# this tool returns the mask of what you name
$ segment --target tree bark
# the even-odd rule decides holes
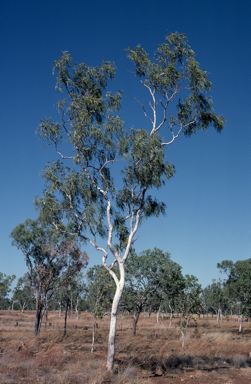
[[[45,321],[44,326],[46,329],[48,317],[48,308],[49,306],[47,302],[46,304],[46,308],[45,317]]]
[[[42,318],[41,314],[42,310],[42,306],[40,294],[39,289],[36,289],[36,311],[35,315],[34,330],[34,336],[37,336],[39,334],[40,330],[40,326]]]
[[[64,330],[64,337],[66,334],[67,319],[68,310],[69,302],[69,297],[67,294],[66,306],[65,315]]]
[[[240,317],[239,331],[240,332],[242,332],[243,318],[242,314]]]
[[[162,305],[162,301],[161,303],[158,310],[157,315],[157,323],[159,323],[159,316],[161,309]]]
[[[78,298],[76,301],[75,312],[75,317],[78,321],[79,318],[78,307],[78,300],[79,302]]]
[[[112,306],[110,324],[110,328],[108,342],[108,350],[107,363],[106,367],[108,371],[112,371],[113,369],[114,358],[115,350],[115,339],[116,333],[117,317],[118,307],[122,294],[125,282],[124,276],[124,272],[119,282],[118,282]]]
[[[96,322],[96,317],[94,317],[93,328],[92,342],[91,353],[93,353],[94,348],[95,336]]]
[[[136,328],[139,317],[141,310],[139,310],[135,312],[133,316],[134,320],[133,325],[133,335],[137,334],[136,333]]]
[[[172,325],[172,321],[173,315],[173,311],[171,308],[170,317],[169,327],[173,326]]]

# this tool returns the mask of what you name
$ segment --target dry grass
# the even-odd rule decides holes
[[[155,379],[171,372],[184,372],[188,369],[196,369],[199,377],[205,371],[212,371],[219,369],[236,367],[241,368],[242,377],[249,377],[246,372],[250,372],[251,360],[249,356],[251,349],[251,327],[250,323],[244,323],[244,332],[239,335],[237,319],[231,322],[225,320],[218,326],[215,319],[204,320],[200,318],[188,328],[185,349],[181,349],[181,338],[178,325],[178,319],[174,319],[172,329],[168,325],[168,319],[163,320],[157,325],[155,316],[144,319],[143,314],[140,318],[136,335],[132,336],[132,318],[127,316],[119,317],[117,329],[115,365],[115,372],[112,378],[108,376],[105,368],[109,325],[109,320],[106,316],[104,321],[99,323],[99,327],[96,334],[96,342],[93,355],[90,353],[92,337],[92,316],[88,313],[82,313],[78,320],[69,317],[66,337],[63,336],[63,318],[51,312],[49,316],[47,329],[42,328],[40,335],[35,338],[33,332],[34,312],[23,313],[0,311],[0,383],[53,383],[68,384],[72,383],[101,384],[107,383],[126,384],[157,383]]]

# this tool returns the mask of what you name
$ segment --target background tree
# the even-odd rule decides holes
[[[180,317],[180,331],[182,335],[182,349],[184,349],[187,328],[189,323],[191,319],[194,319],[193,315],[199,312],[199,308],[201,304],[200,294],[201,292],[201,286],[198,282],[198,280],[195,276],[191,275],[185,275],[185,288],[176,298],[176,308],[179,313]]]
[[[13,291],[13,295],[12,300],[13,300],[18,303],[21,312],[22,314],[26,306],[28,310],[28,304],[29,304],[31,308],[30,309],[32,308],[35,302],[35,294],[30,277],[29,273],[27,272],[24,276],[19,278],[17,283]]]
[[[98,317],[101,321],[103,319],[105,312],[111,309],[115,288],[115,284],[111,281],[109,273],[100,265],[96,265],[89,269],[86,275],[87,279],[87,290],[88,294],[87,301],[88,307],[91,312],[93,316],[93,333],[92,340],[91,353],[93,353],[95,338],[96,322]]]
[[[222,315],[222,311],[227,309],[228,305],[228,302],[226,296],[224,287],[224,283],[221,279],[217,280],[213,279],[211,284],[206,287],[207,301],[209,306],[213,309],[217,316],[217,322],[218,324]]]
[[[230,295],[232,299],[239,302],[239,307],[241,318],[239,329],[240,333],[242,330],[242,317],[244,316],[251,317],[251,292],[250,288],[251,274],[251,258],[246,260],[238,261],[234,263],[231,261],[226,260],[221,263],[217,263],[217,267],[227,274],[228,278],[226,282],[226,286],[228,290],[228,294]]]
[[[151,129],[132,129],[126,132],[123,128],[123,124],[117,113],[120,107],[121,91],[114,94],[106,91],[108,80],[114,78],[115,70],[114,64],[107,62],[98,67],[89,67],[84,63],[75,65],[67,52],[53,64],[57,73],[57,89],[66,91],[66,98],[58,102],[58,108],[62,115],[62,123],[54,123],[48,118],[41,122],[38,132],[41,138],[48,140],[48,144],[53,144],[62,161],[48,163],[44,173],[46,189],[43,197],[36,202],[53,214],[54,226],[64,232],[69,232],[91,243],[95,248],[103,253],[103,264],[114,280],[116,288],[111,314],[107,364],[108,370],[112,370],[115,350],[115,338],[118,307],[125,283],[125,273],[124,266],[136,233],[143,218],[164,213],[164,204],[149,196],[149,189],[162,187],[165,181],[174,175],[174,167],[165,160],[165,146],[172,143],[183,131],[188,136],[200,129],[205,130],[212,124],[219,132],[223,128],[224,120],[213,111],[211,99],[206,95],[212,90],[206,72],[200,69],[186,38],[183,34],[177,32],[166,36],[166,42],[158,47],[152,62],[142,47],[128,48],[128,55],[135,67],[135,74],[150,93],[151,100],[150,107],[153,117],[149,117],[143,105],[143,110],[151,125]],[[166,113],[170,101],[176,101],[176,113]],[[164,125],[170,138],[162,137],[157,133]],[[115,258],[110,266],[107,265],[108,250]],[[114,273],[113,268],[117,261],[119,269],[119,277]],[[108,248],[104,247],[100,237],[106,237]],[[118,167],[113,166],[118,160],[121,171],[119,179]],[[118,240],[117,244],[112,243],[115,235]],[[65,143],[71,144],[67,152]],[[70,169],[69,160],[73,161]]]
[[[142,252],[138,256],[133,250],[128,258],[125,271],[127,277],[125,287],[121,301],[121,306],[133,313],[134,322],[133,323],[133,334],[135,334],[138,320],[143,307],[151,305],[153,301],[158,311],[164,300],[172,300],[180,291],[183,287],[184,283],[184,279],[180,271],[181,267],[170,259],[170,253],[161,251],[160,249],[154,248],[154,250],[147,250]]]
[[[8,295],[11,291],[11,286],[13,281],[16,277],[15,275],[9,276],[8,276],[0,271],[0,309],[6,309],[9,307],[10,301]]]
[[[87,265],[88,258],[86,253],[82,253],[77,245],[70,239],[63,239],[60,233],[55,231],[48,222],[28,219],[24,223],[20,224],[11,232],[12,244],[22,251],[25,257],[26,263],[31,281],[36,293],[36,311],[34,329],[34,336],[39,334],[41,323],[44,312],[48,306],[52,295],[62,282],[66,278],[75,271],[78,271]]]

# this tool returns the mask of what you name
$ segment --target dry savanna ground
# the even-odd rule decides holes
[[[115,364],[115,373],[110,377],[105,370],[109,321],[107,317],[98,323],[94,353],[90,354],[92,339],[92,315],[84,311],[77,320],[69,316],[66,337],[63,336],[64,316],[58,317],[58,313],[50,312],[46,329],[42,326],[40,335],[35,338],[33,332],[34,312],[30,311],[22,314],[17,311],[0,311],[0,383],[53,384],[57,383],[64,384],[76,383],[97,384],[113,383],[120,384],[136,384],[199,383],[204,384],[208,383],[241,384],[251,382],[251,359],[249,355],[251,351],[251,323],[244,323],[244,333],[238,334],[238,324],[235,318],[231,321],[224,319],[218,326],[215,318],[206,320],[202,318],[192,321],[188,331],[184,350],[181,349],[182,341],[178,325],[179,320],[176,316],[170,329],[167,316],[160,320],[159,324],[156,323],[156,315],[152,315],[150,319],[141,315],[139,321],[136,335],[132,336],[132,318],[126,315],[119,317],[117,330]]]

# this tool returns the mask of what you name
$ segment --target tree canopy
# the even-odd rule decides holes
[[[54,70],[57,74],[56,88],[66,96],[56,104],[61,116],[61,123],[52,121],[49,117],[41,121],[38,131],[40,138],[47,141],[48,146],[53,144],[60,160],[47,163],[43,175],[46,184],[43,196],[37,199],[37,208],[51,219],[56,229],[87,241],[103,254],[103,264],[116,283],[116,290],[112,307],[107,366],[112,370],[114,352],[117,311],[125,283],[125,274],[124,265],[127,259],[137,231],[143,219],[155,215],[163,214],[165,210],[165,202],[159,202],[153,195],[155,189],[164,186],[166,181],[174,175],[174,166],[167,161],[165,147],[174,142],[182,132],[188,136],[199,130],[205,130],[211,125],[219,132],[223,129],[225,119],[214,112],[210,95],[211,85],[206,72],[200,68],[184,34],[177,32],[166,35],[165,43],[159,46],[152,60],[141,46],[127,49],[128,55],[134,66],[136,77],[149,93],[150,99],[150,114],[145,106],[141,103],[144,114],[151,126],[146,128],[137,128],[125,129],[119,114],[122,95],[122,91],[112,92],[108,90],[110,83],[115,77],[115,64],[105,60],[100,66],[92,67],[84,63],[76,64],[68,52],[64,52],[61,58],[54,62]],[[111,265],[107,265],[108,252],[113,255],[114,260]],[[119,275],[112,269],[117,262]],[[100,239],[105,238],[107,242],[107,248]]]

